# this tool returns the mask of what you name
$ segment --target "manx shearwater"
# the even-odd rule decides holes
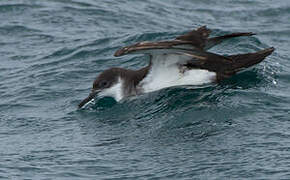
[[[150,59],[149,64],[145,67],[138,70],[132,70],[120,68],[111,68],[101,73],[95,80],[90,95],[79,104],[79,108],[83,107],[97,96],[101,97],[108,96],[113,97],[117,102],[125,97],[131,96],[154,91],[164,88],[175,86],[188,85],[201,85],[215,82],[219,82],[234,75],[240,71],[256,64],[263,60],[274,51],[273,47],[258,51],[258,52],[225,56],[206,51],[225,40],[236,37],[245,36],[251,36],[255,34],[250,32],[242,33],[234,33],[216,37],[209,37],[211,31],[205,26],[202,27],[180,36],[173,40],[168,41],[150,42],[142,42],[121,48],[115,52],[114,56],[121,56],[129,54],[144,54],[149,55]]]

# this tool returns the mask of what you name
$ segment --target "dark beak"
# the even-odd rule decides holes
[[[94,91],[90,93],[88,97],[83,100],[78,106],[80,108],[81,108],[89,102],[94,99],[99,92],[100,91]]]

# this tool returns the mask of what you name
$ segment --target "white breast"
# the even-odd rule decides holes
[[[207,71],[208,70],[191,70],[184,72],[186,73],[181,73],[176,70],[177,68],[176,69],[172,69],[162,73],[162,74],[155,76],[153,74],[149,74],[142,82],[142,86],[143,90],[145,93],[154,91],[170,87],[186,85],[202,85],[210,83],[214,81],[216,76],[216,73]]]
[[[99,93],[99,97],[113,97],[116,101],[120,101],[123,98],[124,94],[123,96],[123,91],[122,86],[123,88],[123,82],[121,78],[119,76],[118,82],[116,84],[109,88],[103,90]]]
[[[178,58],[178,56],[171,56],[166,57],[162,56],[155,58],[151,69],[149,73],[140,84],[144,92],[150,92],[158,90],[169,87],[187,85],[200,85],[207,84],[213,82],[216,78],[216,73],[205,70],[197,69],[187,70],[189,69],[184,69],[179,65],[181,61]]]

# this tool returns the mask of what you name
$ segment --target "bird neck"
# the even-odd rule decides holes
[[[149,64],[149,65],[138,70],[128,70],[122,69],[120,72],[120,79],[122,80],[123,86],[122,84],[123,89],[123,92],[124,96],[128,96],[135,95],[140,93],[140,89],[138,87],[139,83],[145,78],[149,71],[150,70],[151,64]]]
[[[149,64],[149,65],[140,69],[136,71],[135,72],[135,76],[136,78],[134,80],[134,85],[137,86],[147,75],[148,74],[151,67],[151,64]]]

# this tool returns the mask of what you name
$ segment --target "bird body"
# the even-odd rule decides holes
[[[178,55],[159,55],[158,59],[154,59],[154,66],[152,66],[146,77],[141,81],[139,86],[142,86],[143,93],[147,93],[169,87],[177,86],[190,85],[201,85],[213,82],[215,81],[216,73],[203,69],[190,69],[182,65]]]
[[[147,54],[150,58],[149,64],[145,67],[138,70],[131,70],[120,68],[111,68],[101,73],[94,82],[92,90],[88,97],[79,104],[80,109],[97,96],[103,97],[108,96],[113,97],[117,102],[126,97],[146,93],[173,86],[194,85],[202,85],[215,82],[219,82],[226,78],[230,77],[240,71],[256,64],[263,60],[274,51],[274,47],[252,53],[224,56],[209,52],[206,50],[230,38],[242,36],[250,36],[254,33],[234,33],[217,37],[209,38],[210,30],[203,26],[171,41],[147,42],[143,42],[124,47],[115,52],[115,56],[122,56],[128,54]]]

